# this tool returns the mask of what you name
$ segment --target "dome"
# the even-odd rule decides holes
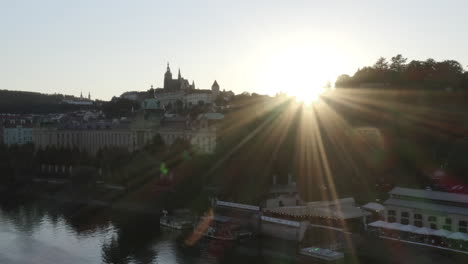
[[[161,109],[161,105],[159,101],[158,100],[153,98],[148,98],[150,99],[145,99],[142,103],[142,109],[147,110],[157,110]]]

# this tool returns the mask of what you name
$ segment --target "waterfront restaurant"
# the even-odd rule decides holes
[[[467,232],[468,212],[468,195],[428,190],[415,189],[396,187],[389,192],[390,198],[384,202],[385,208],[385,217],[386,221],[376,221],[368,225],[370,232],[376,234],[382,238],[396,239],[406,241],[412,243],[418,243],[464,251],[468,251],[468,236]]]
[[[354,205],[356,204],[353,198],[346,198],[332,201],[322,201],[310,202],[301,206],[287,206],[271,208],[265,208],[263,213],[267,216],[298,221],[309,221],[311,224],[328,226],[353,230],[358,229],[364,225],[366,215],[367,216],[371,214]]]
[[[425,227],[418,227],[411,225],[403,225],[396,222],[390,223],[379,220],[368,224],[368,229],[370,233],[376,235],[381,238],[386,239],[400,240],[400,241],[409,243],[447,248],[460,251],[468,251],[468,234],[457,232],[451,232],[444,229],[435,230]]]
[[[467,233],[468,223],[468,195],[464,194],[452,193],[428,190],[413,189],[407,188],[396,187],[389,192],[390,198],[384,202],[385,208],[385,218],[389,223],[396,222],[405,225],[413,225],[417,227],[425,227],[433,230],[442,229],[452,232],[456,232]]]

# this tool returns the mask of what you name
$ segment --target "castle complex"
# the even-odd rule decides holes
[[[190,108],[197,105],[203,105],[212,104],[219,94],[220,88],[216,80],[214,82],[211,89],[196,89],[194,81],[191,85],[188,80],[183,78],[179,69],[177,78],[173,79],[171,70],[168,62],[167,69],[164,75],[164,84],[163,88],[155,89],[155,94],[156,104],[162,108]]]

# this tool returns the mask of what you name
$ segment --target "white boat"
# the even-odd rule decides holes
[[[335,262],[343,259],[345,255],[341,252],[337,252],[329,249],[325,249],[317,247],[309,247],[307,248],[302,248],[299,253],[299,254],[310,257],[322,260],[322,261],[331,262]]]

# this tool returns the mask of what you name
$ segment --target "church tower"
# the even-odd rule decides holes
[[[172,74],[170,70],[169,63],[167,63],[167,68],[166,72],[164,76],[164,87],[162,87],[166,90],[169,89],[171,81],[172,81]]]
[[[212,95],[213,99],[216,99],[218,97],[220,89],[220,87],[216,80],[215,80],[211,88],[212,90]]]

